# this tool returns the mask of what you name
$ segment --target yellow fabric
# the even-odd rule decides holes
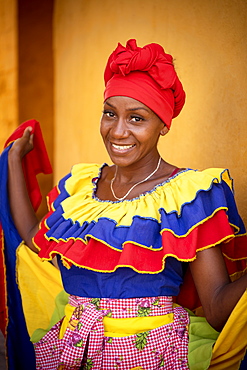
[[[208,368],[211,370],[235,370],[239,368],[240,363],[244,356],[246,350],[247,344],[247,291],[245,291],[241,298],[235,307],[226,324],[220,334],[217,340],[213,349],[213,353],[210,367]]]
[[[62,339],[66,330],[69,325],[69,321],[72,315],[74,310],[75,310],[75,307],[74,307],[69,304],[68,303],[65,307],[65,315],[62,323],[60,328],[59,339]]]
[[[119,319],[107,317],[103,317],[104,331],[104,335],[108,337],[122,337],[131,335],[143,332],[154,329],[163,325],[168,324],[173,322],[173,313],[164,315],[158,316],[126,318]],[[75,308],[68,303],[65,308],[65,316],[62,323],[60,330],[59,339],[63,338],[63,336],[67,327],[75,326],[79,320],[74,320],[71,322],[69,322]]]
[[[144,332],[154,329],[159,327],[173,322],[173,313],[160,316],[141,317],[129,318],[117,319],[106,317],[105,316],[103,320],[105,333],[104,331],[104,336],[114,337],[118,337],[127,336]]]
[[[159,209],[164,208],[168,214],[174,210],[180,215],[183,203],[189,203],[194,200],[199,190],[206,190],[210,188],[213,182],[218,183],[224,180],[232,189],[232,181],[227,170],[215,168],[207,169],[203,171],[188,170],[180,173],[163,184],[157,187],[154,191],[148,192],[142,196],[129,201],[118,202],[100,201],[91,197],[94,186],[92,183],[92,178],[97,177],[100,170],[100,165],[96,164],[83,164],[76,164],[72,169],[72,176],[66,180],[66,191],[72,196],[62,201],[62,206],[64,211],[63,215],[65,219],[70,219],[75,222],[83,223],[85,219],[89,222],[98,220],[102,215],[106,218],[112,219],[116,221],[118,226],[121,225],[130,226],[133,221],[133,217],[138,214],[140,216],[158,220],[160,223],[160,216]],[[85,200],[83,208],[80,204]]]
[[[63,288],[59,270],[49,262],[42,262],[39,258],[36,253],[32,252],[26,245],[21,244],[17,251],[17,276],[19,288],[21,293],[23,308],[29,335],[31,336],[35,329],[40,328],[47,328],[50,322],[52,314],[55,308],[55,297],[60,293]]]

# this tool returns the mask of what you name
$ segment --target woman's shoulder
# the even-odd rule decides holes
[[[94,163],[77,163],[72,166],[70,172],[61,179],[59,180],[58,184],[66,184],[66,186],[72,186],[72,187],[76,186],[85,185],[85,183],[92,183],[90,182],[94,179],[100,178],[102,170],[105,166],[107,166],[104,162],[103,166],[102,164]]]
[[[90,191],[93,189],[95,183],[100,175],[102,169],[106,164],[101,165],[96,163],[77,163],[71,167],[71,171],[61,178],[49,193],[47,197],[48,209],[50,209],[53,202],[60,203],[66,198],[80,191],[85,188]]]
[[[232,181],[233,181],[228,170],[221,168],[210,168],[202,170],[187,168],[179,171],[173,176],[163,183],[156,187],[156,194],[162,201],[167,212],[177,211],[180,214],[182,208],[185,203],[191,203],[202,193],[215,192],[218,187],[227,188],[231,193],[233,186]]]
[[[215,168],[195,169],[187,167],[188,168],[183,168],[179,169],[179,170],[175,176],[178,175],[183,175],[184,177],[193,178],[203,179],[208,178],[212,179],[216,181],[227,181],[232,180],[229,169],[225,168]]]
[[[202,187],[202,189],[206,190],[210,188],[215,184],[225,183],[233,190],[233,180],[228,169],[224,168],[209,168],[201,170],[197,169],[187,168],[185,169],[181,169],[178,173],[170,179],[172,180],[168,182],[170,186],[174,185],[178,187],[183,191],[185,190],[187,186],[192,189],[196,189]]]
[[[80,176],[78,175],[88,176],[96,174],[100,171],[102,167],[106,166],[106,164],[90,163],[76,163],[71,167],[71,171],[70,172],[72,176]]]

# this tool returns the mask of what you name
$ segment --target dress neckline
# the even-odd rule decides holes
[[[102,203],[116,203],[131,202],[141,198],[148,194],[155,192],[158,187],[162,186],[167,183],[173,178],[177,176],[179,174],[183,172],[189,170],[187,169],[181,170],[180,168],[176,167],[166,180],[158,184],[157,184],[151,189],[142,193],[138,196],[130,199],[118,200],[114,201],[110,200],[103,200],[97,197],[96,193],[97,189],[97,184],[100,179],[101,178],[104,167],[109,167],[108,163],[103,163],[100,167],[98,171],[98,175],[96,177],[92,178],[92,187],[93,185],[92,192],[92,199]]]

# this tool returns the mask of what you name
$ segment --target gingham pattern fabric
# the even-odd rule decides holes
[[[69,298],[69,304],[75,307],[82,306],[86,307],[90,303],[94,304],[98,310],[106,310],[105,314],[109,315],[110,312],[112,318],[127,318],[140,316],[140,311],[149,312],[144,316],[155,316],[164,315],[173,312],[173,304],[172,297],[163,296],[161,297],[146,297],[142,298],[128,299],[92,298],[84,298],[76,296],[71,295]]]
[[[124,337],[104,337],[103,317],[109,314],[111,305],[112,317],[123,318],[122,312],[127,317],[135,317],[146,309],[147,316],[154,316],[149,304],[162,315],[167,311],[171,312],[170,298],[166,301],[165,297],[138,299],[111,300],[103,299],[83,299],[71,296],[70,303],[76,307],[68,326],[62,339],[58,339],[61,322],[57,323],[35,346],[37,370],[67,370],[71,369],[100,370],[146,370],[165,369],[169,370],[188,369],[187,355],[188,349],[188,336],[187,327],[189,320],[187,312],[181,307],[173,308],[174,319],[172,323],[141,333]]]

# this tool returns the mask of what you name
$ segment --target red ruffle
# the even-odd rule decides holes
[[[156,273],[163,270],[166,257],[172,256],[181,261],[191,261],[195,259],[198,251],[209,248],[224,241],[230,241],[222,244],[223,253],[230,259],[237,259],[233,252],[236,250],[235,241],[238,243],[239,257],[244,255],[244,247],[241,247],[243,241],[242,237],[234,238],[234,231],[229,224],[224,210],[219,210],[215,215],[196,227],[185,237],[178,237],[168,230],[163,231],[162,235],[163,243],[163,249],[156,251],[128,242],[125,243],[122,252],[118,251],[100,241],[90,238],[88,242],[78,239],[60,240],[62,241],[52,240],[48,241],[45,237],[45,234],[48,230],[44,219],[41,228],[35,238],[35,242],[38,246],[42,246],[42,250],[39,253],[40,258],[47,260],[51,259],[57,254],[61,255],[66,266],[68,267],[72,264],[95,271],[108,272],[114,271],[121,266],[129,267],[138,272],[143,273]],[[236,271],[231,262],[227,261],[231,274]],[[47,217],[51,214],[51,210]],[[221,227],[216,226],[221,224]]]

